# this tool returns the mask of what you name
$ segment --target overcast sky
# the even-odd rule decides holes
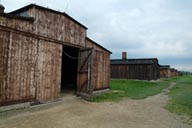
[[[0,0],[7,10],[4,11],[8,12],[27,5],[31,3],[35,3],[42,6],[57,10],[58,11],[65,12],[71,16],[84,25],[88,27],[88,36],[114,53],[111,56],[111,58],[116,59],[121,59],[121,51],[126,51],[128,55],[128,58],[154,58],[154,57],[159,59],[159,63],[163,65],[168,64],[172,67],[181,70],[192,71],[192,0],[61,0],[39,0]]]

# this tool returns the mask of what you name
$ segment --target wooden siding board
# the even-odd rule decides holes
[[[10,18],[3,16],[0,15],[0,25],[8,27],[19,30],[22,30],[28,32],[32,32],[32,22],[28,21],[25,21],[21,19]]]
[[[82,27],[81,27],[76,23],[68,18],[60,14],[58,14],[48,11],[39,9],[35,9],[33,10],[37,13],[31,13],[31,16],[36,18],[35,19],[33,27],[34,33],[43,36],[58,40],[76,45],[82,46],[83,47],[85,43],[86,31],[86,29]]]
[[[44,102],[46,101],[55,99],[56,96],[58,99],[59,94],[52,94],[53,90],[56,90],[53,92],[57,93],[61,92],[60,91],[58,86],[60,85],[61,65],[61,49],[62,45],[55,44],[50,42],[42,41],[42,39],[39,43],[39,60],[38,67],[40,71],[39,78],[38,90],[38,94],[39,94],[37,99],[40,101]],[[58,55],[57,56],[53,58],[52,55],[54,54]],[[52,70],[52,69],[55,69],[53,73]],[[53,85],[53,83],[56,83],[56,85]]]
[[[2,93],[3,87],[2,89],[3,81],[3,42],[2,39],[3,41],[2,37],[3,39],[2,35],[4,34],[0,34],[0,103],[2,103]]]
[[[95,57],[92,61],[94,68],[91,73],[94,77],[91,77],[91,82],[94,88],[92,89],[101,89],[109,87],[109,72],[108,74],[110,60],[109,62],[110,53],[105,51],[103,48],[99,47],[92,42],[86,43],[86,29],[81,26],[68,18],[60,14],[56,14],[52,12],[46,11],[39,9],[31,8],[33,9],[28,10],[29,15],[33,15],[35,18],[34,22],[13,18],[0,16],[0,33],[1,31],[0,40],[2,45],[0,47],[0,90],[0,106],[4,103],[13,102],[35,101],[46,102],[46,101],[58,98],[60,96],[61,78],[62,45],[63,44],[67,44],[71,46],[82,47],[93,47],[95,51],[99,51],[94,54],[94,55],[98,61],[95,64]],[[87,73],[81,79],[88,79]]]
[[[89,79],[90,81],[89,77],[90,79],[89,74],[89,69],[90,71],[89,66],[90,61],[89,59],[91,55],[90,52],[92,51],[86,50],[88,51],[83,50],[79,53],[78,72],[78,92],[84,93],[88,93],[89,89],[88,86],[90,85],[89,82],[90,82]]]
[[[35,78],[31,77],[31,73],[33,72],[34,68],[33,59],[33,55],[30,55],[32,51],[33,47],[32,46],[33,40],[34,39],[23,36],[19,36],[16,34],[14,34],[14,40],[18,40],[17,41],[13,43],[18,46],[17,47],[15,46],[12,48],[15,49],[12,53],[14,57],[9,61],[13,62],[13,66],[11,66],[11,67],[14,72],[15,69],[15,73],[18,72],[18,75],[16,76],[12,75],[10,76],[14,78],[12,79],[16,79],[20,81],[17,82],[17,88],[19,88],[20,89],[15,92],[18,92],[14,97],[25,99],[30,99],[35,95],[30,93],[31,88],[33,88],[33,83],[30,82],[32,78],[33,81],[34,79]],[[17,65],[18,66],[14,66],[15,62]],[[20,76],[19,79],[17,79],[17,76]],[[12,83],[12,85],[13,87],[15,83]],[[34,76],[33,73],[32,76]],[[17,100],[16,98],[15,100]],[[20,38],[17,38],[18,37]]]
[[[3,61],[4,63],[4,41],[3,36],[4,38],[4,33],[1,33],[0,36],[0,105],[3,101],[3,80],[4,82],[3,78],[4,74],[3,74],[5,69],[4,68]]]
[[[4,85],[3,83],[4,93],[3,91],[4,95],[4,100],[3,98],[4,102],[7,102],[8,96],[9,98],[8,93],[8,84],[7,86],[8,82],[7,79],[8,81],[8,67],[9,69],[8,64],[8,60],[9,46],[9,32],[6,36],[7,39],[5,43],[5,48],[4,46],[5,50],[4,53],[5,51],[4,56],[4,67],[6,70],[4,71],[7,71],[3,73],[5,74],[4,77]]]
[[[170,69],[160,69],[160,77],[163,78],[169,78],[171,76],[171,72]]]
[[[18,65],[17,58],[18,60],[17,54],[18,56],[17,52],[20,50],[16,51],[17,47],[18,48],[16,43],[17,39],[14,38],[14,34],[13,36],[10,36],[11,35],[13,34],[9,34],[9,35],[10,37],[6,39],[9,39],[9,42],[4,41],[3,43],[7,43],[9,48],[8,50],[9,50],[7,57],[7,69],[8,69],[6,73],[4,74],[6,77],[7,78],[2,81],[6,82],[4,93],[4,95],[6,98],[6,102],[8,102],[16,100],[18,98],[17,93],[18,95],[17,91],[18,87],[17,86],[18,83],[22,83],[21,82],[17,82],[17,78],[19,78],[16,76],[21,75],[17,73],[17,69],[20,70],[17,66]],[[24,74],[26,75],[25,71]]]
[[[0,105],[12,102],[20,101],[31,100],[47,101],[53,99],[58,98],[60,90],[60,86],[61,64],[61,59],[62,53],[61,51],[62,45],[55,44],[50,42],[43,41],[39,43],[37,43],[37,39],[31,37],[27,37],[19,34],[14,33],[10,37],[10,33],[1,31],[1,36],[0,40],[2,44],[0,48],[2,49],[0,53],[1,60],[0,63],[0,76],[1,74],[0,81],[1,79],[0,86],[0,90],[1,88],[0,94],[1,96],[0,101]],[[35,66],[41,66],[37,70]],[[37,46],[41,43],[44,45]],[[55,86],[51,85],[56,82]],[[58,93],[53,95],[52,92]],[[52,73],[51,69],[55,69]],[[37,93],[35,88],[39,91]],[[36,60],[38,55],[38,61]],[[35,79],[39,79],[38,81]],[[39,50],[39,55],[38,53]]]
[[[1,20],[0,23],[0,25],[15,29],[23,31],[28,32],[41,36],[56,40],[57,40],[64,44],[68,43],[68,45],[75,45],[83,47],[85,46],[86,29],[82,27],[78,24],[66,17],[60,14],[53,13],[53,12],[46,11],[39,9],[34,9],[36,8],[32,9],[29,9],[28,12],[32,17],[35,17],[35,21],[33,22],[27,21],[20,19],[9,18],[2,16],[0,16]]]
[[[0,25],[5,26],[6,26],[6,18],[2,16],[0,16]]]
[[[0,31],[1,32],[0,37],[0,46],[1,50],[0,51],[1,55],[0,62],[0,90],[1,88],[0,93],[0,105],[4,103],[5,101],[6,103],[6,92],[5,87],[6,89],[6,84],[7,68],[7,56],[8,44],[9,40],[8,39],[9,33],[2,31]]]
[[[137,64],[136,65],[130,64],[124,65],[118,64],[120,65],[115,65],[111,64],[111,78],[124,79],[133,79],[150,80],[155,80],[159,78],[159,70],[157,66],[155,65],[147,65],[145,64],[146,65],[139,64],[141,65]]]
[[[94,79],[95,79],[93,84],[94,90],[99,90],[107,88],[109,88],[109,81],[110,77],[109,79],[110,73],[109,75],[110,69],[110,64],[109,66],[110,60],[110,53],[106,51],[102,48],[99,47],[89,40],[86,40],[86,47],[89,48],[94,48],[95,53],[94,58],[94,62],[93,66],[94,64],[93,73]]]

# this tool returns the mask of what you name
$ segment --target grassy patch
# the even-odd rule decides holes
[[[149,96],[155,95],[161,92],[161,90],[169,86],[169,82],[164,81],[162,82],[150,82],[146,81],[128,80],[111,80],[110,83],[111,90],[109,93],[103,94],[94,98],[93,99],[94,102],[114,101],[118,101],[125,97],[127,97],[133,99],[143,99]]]
[[[103,94],[99,96],[94,98],[92,101],[97,102],[111,101],[115,102],[119,101],[123,98],[127,97],[133,99],[143,99],[149,96],[155,95],[161,92],[163,88],[167,88],[170,84],[172,82],[176,83],[176,86],[172,89],[170,93],[168,94],[170,99],[167,106],[167,109],[172,112],[182,115],[186,115],[190,118],[192,119],[192,76],[181,76],[183,77],[178,77],[163,79],[159,82],[138,81],[136,80],[112,80],[110,81],[110,85],[111,89],[109,93]]]
[[[188,117],[192,118],[192,76],[185,76],[181,77],[178,77],[171,80],[168,80],[176,83],[176,87],[175,87],[172,89],[170,95],[169,93],[170,100],[167,107],[171,112],[174,112],[178,114],[190,116]]]

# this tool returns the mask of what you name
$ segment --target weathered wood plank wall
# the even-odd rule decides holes
[[[15,16],[11,16],[4,14],[0,14],[0,25],[3,26],[8,27],[14,29],[21,30],[27,32],[32,32],[33,30],[32,26],[33,20],[31,19],[27,19],[23,18],[25,19],[14,17]]]
[[[49,39],[56,40],[66,45],[80,47],[85,47],[86,32],[86,28],[83,27],[78,24],[69,18],[59,13],[55,13],[51,11],[38,8],[31,8],[27,10],[26,11],[29,16],[34,18],[34,23],[32,19],[18,18],[13,16],[9,16],[4,14],[0,14],[0,25],[19,30],[32,33]]]
[[[62,53],[62,45],[60,45],[42,40],[39,41],[38,52],[38,62],[37,71],[36,71],[38,76],[37,77],[37,99],[41,101],[46,101],[55,99],[59,97],[60,96],[61,78],[61,71]]]
[[[7,66],[8,59],[7,55],[8,51],[9,33],[7,32],[1,32],[0,37],[0,105],[5,101],[7,96],[6,95],[6,87],[7,81],[6,83],[7,79],[7,68],[8,64]]]
[[[129,65],[111,65],[111,78],[116,79],[132,79],[149,80],[154,80],[159,78],[158,68],[153,65],[149,65],[143,64],[145,65],[139,64],[141,65],[135,64],[136,65],[131,64]]]
[[[94,90],[99,90],[109,88],[110,72],[109,74],[110,70],[110,59],[109,61],[110,56],[109,53],[102,51],[96,50],[95,52],[94,59],[95,57],[94,62],[94,84],[93,82],[94,86]]]
[[[37,56],[36,52],[36,48],[34,49],[35,48],[37,44],[33,38],[31,38],[10,32],[0,30],[1,34],[2,34],[1,38],[1,42],[2,46],[8,46],[5,48],[1,50],[4,51],[8,51],[3,54],[7,57],[1,58],[1,62],[7,62],[3,65],[7,65],[2,68],[7,71],[3,73],[3,77],[7,78],[3,80],[4,84],[2,88],[1,89],[1,95],[5,98],[1,101],[7,104],[14,102],[17,102],[34,99],[34,86],[33,86],[35,67],[35,59]],[[2,39],[5,38],[7,39],[7,41]],[[4,35],[6,32],[6,36]]]
[[[29,15],[36,18],[33,26],[33,29],[34,33],[39,35],[62,41],[66,43],[68,43],[68,45],[74,45],[84,47],[85,45],[86,29],[82,27],[73,21],[59,13],[57,14],[47,10],[43,10],[38,8],[33,8],[33,10],[30,10]]]
[[[77,92],[82,94],[83,93],[84,97],[86,94],[89,98],[91,95],[93,90],[92,85],[93,87],[92,80],[92,75],[93,71],[92,73],[93,65],[92,67],[93,60],[92,62],[93,58],[93,49],[91,48],[87,48],[85,49],[81,49],[79,53],[78,60],[78,73],[77,84],[78,88]]]
[[[171,77],[175,77],[179,75],[177,70],[173,68],[171,68]]]
[[[110,53],[102,48],[93,43],[92,41],[87,39],[86,42],[86,47],[90,48],[94,48],[95,52],[94,51],[94,56],[93,73],[93,84],[94,90],[99,90],[109,88],[110,72]]]
[[[27,101],[38,101],[43,102],[56,99],[60,96],[61,78],[62,50],[63,45],[73,46],[79,48],[90,48],[94,47],[95,52],[93,62],[94,67],[92,71],[94,75],[92,79],[93,87],[94,90],[98,90],[102,89],[109,88],[110,64],[110,54],[107,50],[91,41],[87,42],[86,39],[86,28],[75,21],[69,17],[64,15],[61,13],[56,13],[47,9],[43,9],[38,7],[34,7],[24,11],[30,16],[35,18],[26,18],[12,15],[8,14],[0,14],[0,105],[12,104]]]
[[[163,78],[167,78],[171,77],[171,73],[170,69],[161,69],[160,67],[160,77]]]
[[[0,87],[0,104],[11,104],[15,102],[20,102],[36,100],[41,101],[46,101],[54,99],[59,97],[60,87],[61,77],[60,79],[61,71],[61,63],[62,49],[62,45],[52,43],[19,34],[12,32],[4,31],[0,30],[0,44],[1,42],[0,51],[1,58],[0,61],[0,82],[1,80]]]

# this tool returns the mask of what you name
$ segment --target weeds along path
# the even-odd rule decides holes
[[[183,124],[181,120],[176,115],[169,112],[163,108],[167,105],[168,97],[164,92],[162,93],[155,96],[149,97],[143,100],[136,100],[124,99],[120,102],[116,103],[105,102],[107,103],[91,103],[77,98],[70,102],[61,104],[48,109],[46,109],[39,111],[30,111],[20,115],[13,117],[8,117],[4,119],[0,120],[0,128],[60,128],[119,128],[176,128],[190,128],[190,126]],[[172,83],[169,88],[175,85]]]
[[[176,83],[172,82],[169,87],[163,90],[162,92],[163,94],[167,94],[171,92],[169,91],[176,86]]]

